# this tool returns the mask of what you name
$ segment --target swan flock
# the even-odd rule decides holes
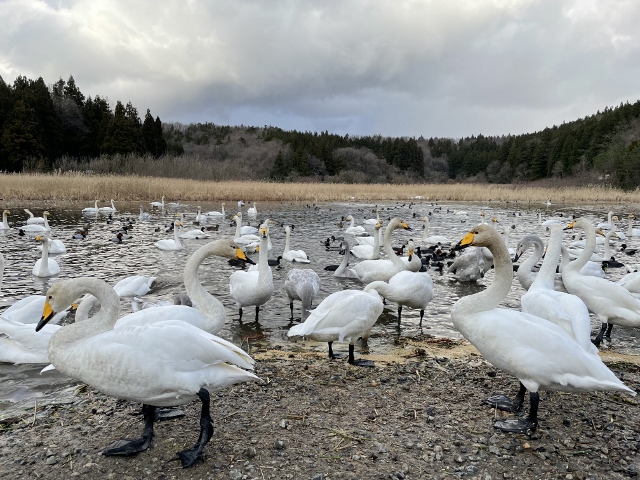
[[[428,323],[433,303],[446,304],[439,292],[449,284],[470,282],[488,285],[484,289],[450,302],[447,308],[454,328],[473,344],[488,362],[518,380],[517,396],[495,395],[484,401],[493,408],[517,413],[524,408],[525,394],[529,392],[529,414],[495,422],[494,427],[506,432],[531,433],[537,429],[541,390],[575,392],[612,391],[635,395],[600,359],[597,346],[611,338],[612,326],[640,327],[640,301],[628,289],[608,279],[606,269],[591,275],[584,268],[597,251],[595,222],[582,218],[551,223],[539,229],[539,237],[528,236],[510,255],[509,230],[488,223],[472,222],[473,211],[451,212],[452,221],[466,223],[463,231],[442,230],[436,216],[390,217],[382,207],[373,211],[375,217],[356,225],[358,217],[348,213],[346,229],[326,232],[340,238],[327,239],[327,257],[334,257],[340,265],[324,275],[318,257],[290,247],[301,245],[308,251],[312,234],[271,226],[283,223],[276,213],[269,211],[270,218],[254,221],[259,215],[255,202],[244,216],[240,210],[226,229],[207,231],[205,216],[224,218],[224,210],[193,216],[196,230],[185,230],[187,213],[167,224],[156,236],[154,254],[159,258],[186,258],[182,268],[184,288],[191,305],[167,305],[123,314],[118,290],[94,276],[77,276],[65,269],[65,258],[74,248],[54,243],[59,232],[45,210],[41,224],[31,212],[24,229],[37,235],[35,244],[42,246],[31,274],[48,282],[49,287],[36,305],[41,317],[11,314],[12,307],[0,311],[0,348],[7,345],[0,361],[15,363],[50,363],[58,372],[87,384],[109,396],[142,404],[144,426],[141,437],[116,441],[102,450],[104,456],[129,456],[151,447],[157,410],[198,400],[201,406],[199,436],[194,446],[178,452],[183,468],[196,464],[213,435],[210,392],[243,382],[260,381],[255,361],[239,346],[219,336],[227,323],[243,322],[243,307],[255,306],[255,323],[268,325],[274,297],[285,297],[291,324],[286,337],[327,343],[329,359],[338,359],[333,342],[348,342],[348,365],[372,368],[374,361],[355,358],[356,343],[365,345],[384,310],[396,304],[398,328],[422,328]],[[149,213],[137,206],[125,234],[135,235],[168,216],[164,196]],[[516,272],[525,292],[521,297],[521,310],[499,307],[513,288],[513,260],[525,254],[527,246],[534,246],[534,254]],[[62,325],[65,316],[83,295],[92,295],[95,314],[76,314],[76,323]],[[106,215],[122,218],[125,208],[116,209],[112,199],[110,207],[87,207],[82,213],[98,223]],[[608,215],[605,255],[597,257],[603,264],[613,260],[616,216]],[[568,250],[563,244],[573,229],[580,229],[587,236],[583,250]],[[6,238],[16,238],[18,228],[9,210],[4,210],[3,223]],[[3,272],[17,267],[6,250],[0,258],[0,292]],[[209,275],[223,278],[229,289],[210,292]],[[268,259],[272,241],[286,262],[273,265]],[[599,320],[601,327],[592,341],[590,313]],[[211,267],[224,258],[237,267]],[[130,296],[141,296],[157,287],[149,281],[145,293],[132,292]],[[632,215],[629,219],[628,243],[633,241]],[[294,301],[301,301],[300,313],[294,316]],[[403,306],[416,311],[402,318]],[[228,302],[235,302],[238,309],[232,314]],[[257,256],[254,267],[248,256],[254,252]],[[415,236],[412,228],[422,228],[426,228]]]

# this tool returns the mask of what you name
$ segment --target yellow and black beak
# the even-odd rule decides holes
[[[43,311],[42,316],[36,327],[36,332],[40,331],[51,319],[55,316],[56,312],[54,312],[48,300],[45,303]]]
[[[254,264],[255,264],[255,262],[248,258],[245,253],[240,248],[236,247],[235,246],[236,254],[236,258],[247,263]]]
[[[472,232],[470,232],[464,236],[454,247],[453,250],[456,251],[461,250],[471,245],[474,239],[474,235],[476,235]]]
[[[267,236],[267,230],[266,228],[262,228],[261,230],[261,234],[262,238],[266,238]]]
[[[575,225],[575,221],[572,221],[568,226],[564,228],[564,230],[573,229]]]
[[[405,221],[402,221],[401,226],[405,229],[410,231],[413,230],[409,227]]]

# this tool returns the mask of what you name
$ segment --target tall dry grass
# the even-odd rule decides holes
[[[59,174],[0,174],[0,199],[5,202],[25,200],[76,201],[138,201],[159,200],[163,194],[167,201],[220,201],[241,199],[255,201],[301,201],[312,202],[345,201],[408,200],[417,197],[429,201],[544,203],[548,198],[555,204],[576,204],[615,203],[633,204],[640,203],[640,191],[628,192],[600,186],[565,188],[543,188],[519,185],[453,184],[418,184],[396,185],[368,184],[292,183],[250,182],[227,181],[217,182],[151,177],[104,175],[99,176],[74,173]]]

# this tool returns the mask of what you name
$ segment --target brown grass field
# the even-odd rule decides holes
[[[602,203],[635,204],[640,203],[640,191],[625,192],[621,190],[599,186],[573,187],[562,185],[555,187],[539,187],[522,184],[512,185],[456,183],[434,184],[357,184],[248,182],[228,181],[216,182],[166,178],[132,176],[69,174],[0,174],[0,199],[5,202],[29,200],[68,201],[92,201],[107,202],[111,199],[118,201],[138,201],[159,200],[163,194],[166,201],[219,201],[243,199],[247,201],[290,201],[313,202],[393,200],[406,201],[416,198],[423,201],[482,202],[545,203],[549,198],[553,204],[593,204]]]

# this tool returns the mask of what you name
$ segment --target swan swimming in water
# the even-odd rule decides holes
[[[53,259],[49,258],[49,238],[45,235],[38,235],[35,240],[42,243],[42,256],[35,264],[32,270],[32,274],[39,277],[48,277],[56,275],[60,273],[60,268],[57,262]]]
[[[496,421],[493,426],[507,432],[522,433],[536,430],[538,422],[539,389],[574,392],[591,391],[622,391],[635,395],[634,391],[623,384],[604,364],[599,356],[587,352],[563,329],[545,319],[518,311],[496,307],[507,297],[511,288],[513,271],[511,260],[505,244],[496,230],[487,225],[477,225],[454,248],[459,249],[470,246],[487,247],[493,255],[495,270],[493,283],[482,292],[460,298],[451,309],[451,318],[456,329],[479,350],[486,360],[496,367],[520,379],[520,389],[514,402],[489,402],[498,408],[510,411],[521,410],[526,390],[530,393],[530,409],[527,417],[516,420]]]
[[[174,239],[165,239],[157,241],[154,245],[161,250],[170,251],[174,251],[181,250],[184,248],[180,240],[179,231],[180,221],[173,221]]]
[[[290,244],[291,226],[285,226],[285,244],[284,249],[282,254],[282,258],[287,261],[303,263],[311,263],[307,255],[304,251],[300,250],[290,250]]]
[[[153,428],[156,407],[180,405],[199,398],[202,404],[200,419],[200,435],[195,447],[178,452],[183,467],[190,467],[201,457],[203,449],[213,435],[210,411],[210,390],[218,390],[236,383],[259,380],[252,372],[254,360],[241,349],[229,342],[180,320],[167,320],[140,326],[125,327],[114,329],[120,310],[119,298],[113,289],[100,279],[81,277],[56,283],[48,291],[42,318],[35,330],[41,330],[56,312],[66,309],[82,294],[89,293],[97,297],[101,304],[101,311],[90,320],[66,326],[57,331],[51,338],[48,349],[49,358],[54,367],[64,375],[77,379],[110,396],[143,404],[145,427],[141,438],[121,440],[113,443],[101,453],[106,456],[128,456],[147,450],[154,435]]]
[[[24,209],[24,210],[29,216],[29,217],[26,222],[28,225],[31,224],[44,224],[44,217],[37,217],[28,209]]]
[[[10,213],[10,211],[5,209],[3,212],[2,218],[2,222],[0,225],[0,230],[7,230],[11,229],[11,228],[8,223],[7,219],[7,215],[11,214]]]

